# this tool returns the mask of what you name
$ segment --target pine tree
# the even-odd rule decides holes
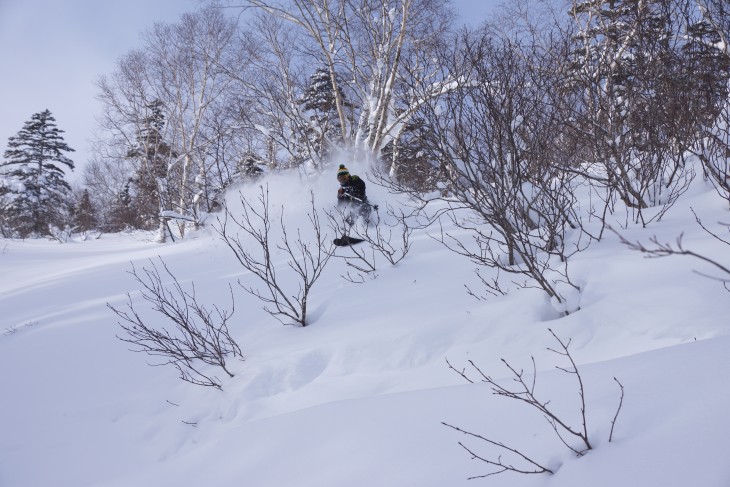
[[[298,160],[312,159],[316,158],[321,159],[325,158],[333,145],[342,141],[343,136],[339,118],[336,109],[335,92],[330,73],[327,68],[319,67],[312,75],[301,99],[301,106],[304,111],[309,113],[309,123],[305,131],[302,147],[297,157]],[[345,106],[350,106],[340,86],[340,95],[345,102]]]
[[[433,141],[432,129],[423,118],[416,116],[410,121],[404,124],[398,136],[384,145],[381,151],[381,158],[389,163],[395,169],[392,174],[399,182],[407,187],[421,191],[427,192],[435,189],[444,170],[443,165],[430,154],[427,149],[429,140]]]
[[[129,206],[134,208],[137,213],[135,220],[139,222],[137,226],[147,229],[152,229],[161,222],[159,215],[162,211],[170,209],[172,198],[166,191],[168,186],[168,161],[176,156],[169,145],[164,141],[163,132],[165,121],[162,101],[156,100],[147,105],[148,113],[141,121],[141,127],[137,135],[136,145],[128,151],[127,157],[136,161],[136,173],[130,181],[135,185],[133,194],[127,193],[132,199]]]
[[[238,165],[238,179],[249,181],[255,181],[263,175],[265,163],[256,153],[250,151],[245,153],[243,158]]]
[[[49,225],[61,226],[63,220],[63,214],[69,206],[71,191],[69,184],[64,180],[64,167],[73,170],[75,164],[63,153],[75,151],[66,144],[61,134],[65,132],[56,127],[55,119],[48,109],[35,114],[31,118],[15,136],[9,138],[8,147],[4,154],[5,161],[0,166],[0,179],[3,183],[4,189],[3,194],[6,223],[11,230],[19,236],[24,238],[30,235],[49,235]]]
[[[87,189],[85,189],[82,194],[78,204],[75,209],[74,216],[74,221],[77,231],[86,232],[97,227],[98,222],[95,209],[91,201],[89,193]]]
[[[309,84],[302,98],[302,105],[305,110],[317,111],[324,114],[331,113],[335,110],[336,103],[335,100],[335,94],[331,77],[328,68],[321,67],[316,69],[310,78]],[[340,88],[341,95],[343,95]]]
[[[713,123],[723,105],[727,101],[728,91],[728,80],[730,76],[730,59],[723,50],[718,47],[722,45],[722,36],[712,24],[702,19],[689,25],[687,29],[687,42],[682,48],[683,79],[694,80],[693,85],[688,87],[691,97],[691,104],[688,108],[697,114],[705,125]]]
[[[108,230],[113,232],[120,231],[130,228],[139,228],[141,225],[134,203],[130,188],[131,181],[127,181],[121,191],[116,195],[116,199],[113,204],[109,215]]]
[[[717,46],[721,45],[721,35],[714,26],[704,20],[693,18],[691,5],[685,4],[681,15],[674,9],[681,3],[668,0],[586,0],[575,3],[571,13],[583,25],[576,37],[578,48],[575,52],[574,69],[588,75],[599,86],[604,87],[607,104],[603,104],[606,115],[613,113],[613,121],[622,125],[618,130],[630,133],[635,140],[630,141],[640,149],[646,142],[645,127],[658,128],[664,132],[658,137],[685,148],[698,130],[698,125],[711,122],[727,95],[728,60]]]

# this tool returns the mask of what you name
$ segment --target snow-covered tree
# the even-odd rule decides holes
[[[335,93],[335,84],[328,69],[324,66],[316,69],[310,78],[301,100],[301,105],[304,114],[308,119],[308,123],[305,127],[305,131],[299,152],[299,158],[312,158],[318,161],[324,158],[332,147],[341,144],[343,136],[339,118],[337,112],[337,105]],[[341,82],[337,84],[340,98],[347,104],[345,95],[342,91]]]
[[[714,123],[720,109],[727,100],[728,92],[728,80],[730,73],[730,50],[723,49],[723,35],[714,25],[703,18],[699,18],[690,23],[687,27],[687,42],[682,46],[681,55],[684,79],[701,80],[701,86],[693,86],[690,110],[696,112],[701,118],[703,124],[708,125]]]
[[[78,202],[74,210],[74,221],[77,231],[86,232],[92,230],[97,227],[98,221],[95,209],[91,201],[88,189],[84,189]]]
[[[171,207],[171,197],[167,192],[168,184],[167,179],[169,161],[173,160],[176,156],[169,145],[164,140],[163,132],[165,125],[164,104],[159,100],[154,100],[146,106],[147,112],[143,118],[139,131],[136,137],[136,144],[127,152],[127,157],[134,160],[135,174],[130,181],[134,186],[133,205],[136,210],[138,221],[146,228],[153,228],[158,225],[159,234],[164,237],[166,229],[166,224],[160,217],[163,211]]]
[[[227,71],[239,65],[235,20],[227,16],[224,10],[213,5],[207,5],[196,12],[184,14],[178,23],[156,25],[144,34],[142,49],[131,52],[121,59],[115,72],[99,80],[100,98],[104,108],[101,123],[106,132],[105,148],[111,157],[125,158],[131,146],[142,144],[155,153],[148,167],[152,173],[166,174],[166,188],[158,188],[163,193],[169,192],[170,198],[162,198],[166,211],[185,216],[176,227],[182,235],[186,226],[185,220],[194,218],[197,204],[209,199],[200,197],[200,187],[213,186],[215,179],[207,172],[218,167],[215,162],[205,160],[211,153],[210,148],[221,143],[221,137],[230,137],[237,127],[235,123],[220,126],[220,118],[236,92],[233,86],[234,79]],[[160,139],[150,123],[150,109],[156,103],[165,119]],[[168,158],[160,157],[160,147],[155,146],[163,140],[172,149]],[[132,162],[129,176],[135,178],[138,170]]]
[[[702,18],[719,37],[719,41],[714,47],[723,51],[726,57],[730,57],[730,6],[726,0],[694,0],[694,4],[699,10]]]
[[[120,189],[111,203],[111,207],[107,218],[106,227],[112,231],[120,231],[129,228],[138,228],[142,227],[142,222],[140,221],[139,214],[135,206],[134,201],[130,187],[131,182],[127,180],[127,183]]]
[[[431,0],[246,0],[245,4],[277,18],[292,29],[284,29],[278,22],[271,22],[269,30],[261,35],[262,42],[271,44],[271,52],[282,53],[282,46],[289,46],[292,38],[297,38],[299,54],[305,62],[323,63],[328,75],[320,86],[331,86],[332,109],[339,120],[345,146],[361,148],[375,155],[396,134],[399,126],[413,114],[412,107],[397,114],[395,108],[399,99],[404,98],[402,89],[409,84],[404,82],[408,77],[416,75],[423,79],[430,78],[434,69],[431,63],[435,46],[439,45],[453,15],[443,1]],[[286,78],[282,85],[291,86],[293,70],[288,68],[277,74]]]
[[[331,75],[328,69],[324,67],[320,67],[310,76],[310,80],[302,98],[302,104],[304,109],[313,111],[320,114],[331,114],[336,108],[336,103],[335,90]],[[340,96],[344,98],[341,88],[339,88]]]
[[[686,17],[694,20],[688,31],[687,56],[690,61],[685,65],[688,72],[693,73],[705,80],[707,89],[697,92],[693,109],[702,117],[704,132],[694,148],[703,164],[705,174],[715,186],[723,197],[730,201],[730,96],[730,85],[728,81],[730,75],[730,7],[725,0],[696,0],[688,5]],[[692,16],[693,8],[699,9],[699,14]]]
[[[265,162],[253,152],[248,152],[243,158],[238,166],[237,177],[239,179],[249,181],[255,181],[263,175],[265,171]]]
[[[399,183],[411,189],[424,192],[433,191],[445,178],[444,172],[446,169],[442,161],[432,159],[433,155],[426,149],[433,136],[431,127],[422,117],[415,117],[408,122],[404,124],[396,137],[389,141],[381,150],[381,156],[384,161],[389,161],[391,166],[397,170],[391,172],[391,177],[395,177]]]
[[[5,160],[0,164],[0,181],[3,187],[2,194],[6,225],[21,238],[33,235],[46,235],[50,233],[49,226],[60,226],[64,220],[64,212],[68,209],[71,192],[71,188],[64,178],[66,169],[74,170],[74,162],[63,153],[75,151],[63,140],[63,131],[56,126],[56,120],[48,109],[33,115],[16,135],[9,138],[8,148],[4,153]]]
[[[579,94],[575,130],[581,145],[589,149],[584,160],[578,163],[597,170],[586,174],[608,191],[607,202],[619,199],[634,212],[634,221],[648,223],[643,210],[651,206],[669,207],[687,185],[689,176],[684,170],[684,155],[700,133],[707,110],[699,110],[699,102],[711,88],[701,70],[686,69],[694,65],[700,66],[698,59],[701,52],[697,47],[691,49],[693,38],[688,17],[679,13],[682,0],[574,0],[571,13],[576,31],[569,78]]]
[[[98,220],[98,226],[100,230],[109,231],[117,231],[126,227],[127,222],[118,225],[114,222],[119,220],[118,216],[120,200],[118,196],[124,192],[124,188],[129,186],[129,161],[124,158],[105,158],[94,156],[84,165],[81,183],[84,188],[88,189],[91,202],[95,209]]]

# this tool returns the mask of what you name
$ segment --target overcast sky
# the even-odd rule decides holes
[[[139,34],[157,21],[176,22],[183,12],[195,10],[200,5],[200,0],[0,0],[0,157],[7,147],[8,138],[15,135],[34,113],[49,109],[55,117],[59,128],[65,131],[64,139],[76,152],[68,155],[76,162],[77,170],[68,176],[70,181],[76,181],[80,175],[80,169],[89,156],[89,144],[99,107],[95,99],[97,92],[94,83],[99,76],[113,71],[117,60],[130,50],[140,46]],[[481,23],[496,0],[453,0],[454,4],[469,23]]]

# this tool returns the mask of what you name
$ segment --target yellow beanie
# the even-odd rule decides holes
[[[339,167],[337,174],[337,177],[338,179],[343,176],[349,175],[349,171],[348,170],[343,163]]]

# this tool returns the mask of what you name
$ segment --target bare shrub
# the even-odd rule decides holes
[[[390,205],[386,204],[388,220],[384,220],[384,224],[387,229],[380,225],[376,225],[374,228],[366,227],[363,236],[373,247],[380,255],[384,257],[389,264],[395,266],[404,259],[410,250],[412,245],[411,236],[414,229],[407,221],[407,217],[402,210],[397,210]]]
[[[344,278],[352,282],[364,282],[364,275],[374,276],[376,269],[376,256],[379,255],[387,261],[390,265],[395,266],[403,260],[410,250],[412,243],[410,238],[414,229],[408,222],[408,216],[401,210],[396,210],[392,205],[386,205],[386,217],[381,219],[380,214],[376,212],[369,222],[358,222],[353,225],[348,224],[344,210],[338,209],[328,214],[330,226],[337,234],[364,240],[369,245],[361,246],[347,246],[347,255],[339,256],[344,258],[348,266],[358,272],[358,276],[354,276],[349,273]]]
[[[619,237],[621,242],[630,249],[641,252],[650,258],[658,258],[672,256],[689,256],[709,264],[722,273],[718,276],[701,273],[702,275],[721,282],[726,289],[730,292],[730,267],[719,262],[709,257],[686,248],[683,242],[683,238],[684,234],[680,234],[676,239],[674,244],[667,242],[660,242],[657,236],[650,237],[650,246],[637,241],[630,241],[620,234],[614,231]],[[697,224],[710,236],[726,245],[730,246],[730,239],[723,238],[706,227],[693,210]],[[730,231],[730,225],[724,224]]]
[[[567,360],[568,366],[555,366],[560,370],[575,377],[579,400],[578,409],[581,424],[572,424],[565,418],[558,415],[547,400],[540,399],[536,395],[537,367],[533,356],[531,374],[526,374],[524,370],[518,370],[505,360],[501,360],[511,374],[514,387],[507,387],[482,371],[473,361],[469,361],[471,372],[476,374],[476,379],[471,378],[465,369],[458,370],[447,361],[449,367],[470,383],[477,381],[487,383],[494,394],[524,403],[544,417],[562,443],[576,455],[580,457],[593,448],[587,425],[587,420],[584,383],[578,368],[569,351],[570,341],[564,342],[550,329],[549,331],[559,346],[548,350]],[[551,469],[518,449],[510,447],[503,443],[447,423],[442,424],[470,437],[487,443],[497,449],[497,453],[486,456],[479,454],[463,443],[458,443],[474,458],[496,468],[493,472],[471,478],[480,478],[507,472],[512,472],[524,474],[555,473]],[[622,384],[614,378],[620,388],[620,403],[611,423],[609,442],[612,440],[615,423],[623,403],[624,389]]]
[[[437,238],[450,249],[468,258],[479,266],[495,269],[504,274],[526,277],[529,286],[536,285],[562,306],[568,300],[561,289],[563,283],[579,291],[568,275],[568,258],[579,250],[567,234],[579,229],[574,192],[575,174],[559,169],[555,161],[565,157],[565,148],[560,145],[562,109],[550,95],[559,90],[559,78],[552,74],[563,45],[557,42],[548,49],[538,45],[527,45],[494,36],[486,31],[464,36],[447,65],[455,86],[436,102],[422,106],[423,117],[432,128],[432,136],[424,142],[431,159],[445,165],[444,176],[445,201],[450,209],[449,215],[459,234],[442,233]]]
[[[713,22],[710,4],[703,6],[692,0],[675,0],[663,2],[624,2],[616,8],[605,9],[604,2],[573,1],[570,16],[574,35],[569,67],[566,71],[566,90],[575,96],[575,114],[567,120],[569,137],[584,148],[574,166],[584,174],[604,199],[604,211],[614,212],[616,201],[622,201],[634,222],[645,226],[654,220],[659,220],[686,190],[695,174],[685,161],[688,149],[697,150],[710,177],[719,176],[726,168],[726,157],[721,150],[728,140],[721,130],[711,129],[722,105],[727,98],[728,60],[721,51],[722,26]]]
[[[130,272],[141,286],[141,297],[152,306],[152,310],[162,315],[168,325],[160,324],[159,320],[146,318],[140,315],[129,293],[125,310],[106,304],[121,320],[119,324],[125,333],[117,339],[132,345],[132,350],[161,358],[159,362],[150,365],[172,365],[178,370],[181,379],[194,384],[222,389],[221,380],[206,370],[206,366],[213,366],[223,370],[230,377],[234,376],[226,363],[229,358],[243,360],[241,350],[229,332],[228,322],[236,309],[231,290],[231,311],[223,310],[214,305],[210,310],[197,301],[194,284],[186,291],[164,262],[160,259],[161,270],[151,261],[151,268],[143,268],[140,273],[134,266]]]
[[[709,180],[721,197],[730,202],[730,99],[726,100],[713,125],[707,128],[693,149],[703,166],[704,177]]]
[[[335,255],[345,260],[348,270],[346,274],[342,276],[344,279],[354,283],[364,283],[366,276],[372,277],[376,277],[375,251],[373,247],[364,245],[356,246],[350,245],[343,248],[345,255]],[[330,227],[336,235],[340,235],[344,237],[351,237],[362,238],[362,231],[358,231],[358,227],[349,223],[352,221],[347,209],[340,208],[336,208],[332,211],[327,213]],[[361,226],[367,227],[367,223]]]
[[[255,276],[262,285],[262,288],[246,285],[239,280],[239,284],[247,292],[265,303],[264,310],[283,324],[293,324],[304,327],[308,325],[307,316],[309,295],[314,285],[324,270],[332,254],[332,244],[323,232],[312,194],[311,199],[311,211],[308,215],[309,223],[314,236],[312,240],[305,240],[300,229],[296,229],[296,239],[290,236],[284,223],[283,207],[279,219],[281,237],[276,244],[272,238],[272,225],[268,189],[261,186],[257,204],[253,204],[240,193],[240,201],[242,205],[242,215],[238,218],[227,209],[223,218],[218,218],[218,226],[215,230],[234,254],[241,266]],[[289,278],[279,274],[274,257],[275,250],[283,252],[288,269],[294,274],[294,284],[289,285]],[[228,226],[232,221],[233,227]],[[240,233],[245,236],[242,240]]]

